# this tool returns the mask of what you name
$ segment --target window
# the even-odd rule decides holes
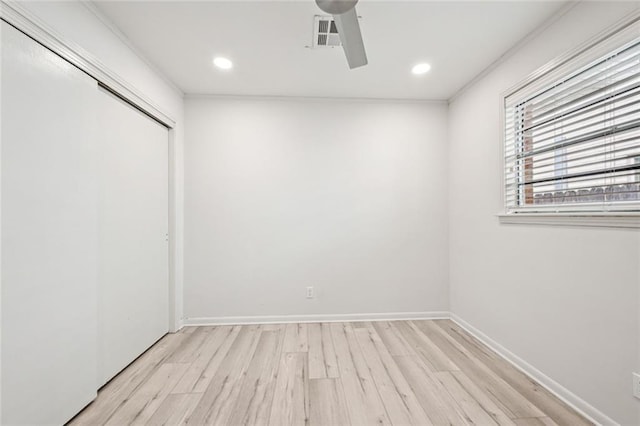
[[[550,71],[539,73],[535,80],[521,86],[504,97],[504,117],[505,205],[507,213],[596,212],[640,212],[640,29],[636,20],[622,30],[585,48]]]

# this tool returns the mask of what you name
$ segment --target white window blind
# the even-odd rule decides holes
[[[538,79],[534,88],[524,86],[505,98],[504,113],[505,204],[507,212],[592,211],[640,211],[640,33],[637,32],[613,48],[610,41],[582,58],[562,67],[561,73],[555,72]]]

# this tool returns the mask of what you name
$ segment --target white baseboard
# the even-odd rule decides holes
[[[415,312],[381,313],[343,314],[323,314],[301,315],[261,316],[241,316],[217,317],[184,318],[184,326],[235,325],[258,324],[297,323],[334,322],[352,322],[375,321],[410,320],[439,319],[448,319],[450,316],[448,311],[434,311],[432,312]]]
[[[183,320],[181,319],[177,321],[177,322],[174,329],[172,329],[170,328],[169,332],[172,333],[176,333],[180,331],[185,325]]]
[[[451,313],[450,318],[466,331],[494,351],[499,355],[510,363],[516,368],[540,384],[558,398],[574,409],[589,420],[596,424],[605,425],[618,425],[618,423],[552,379],[530,364],[507,349],[482,332],[471,325],[455,314]]]

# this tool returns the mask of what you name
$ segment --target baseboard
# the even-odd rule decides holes
[[[257,324],[298,323],[333,322],[352,322],[375,321],[412,320],[437,319],[448,319],[450,316],[448,311],[435,311],[431,312],[406,312],[384,313],[341,314],[286,315],[274,316],[240,316],[218,317],[184,318],[184,326],[234,325]]]
[[[184,322],[185,321],[181,319],[177,321],[177,322],[174,329],[173,330],[171,329],[168,331],[171,333],[176,333],[180,331],[185,326]]]
[[[451,313],[449,318],[474,337],[490,348],[516,368],[537,382],[558,398],[574,409],[586,418],[596,424],[605,425],[618,425],[618,423],[546,375],[527,362],[510,351],[476,328],[471,325],[455,314]]]

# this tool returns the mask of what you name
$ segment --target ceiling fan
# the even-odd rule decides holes
[[[351,69],[357,68],[368,64],[368,62],[356,11],[355,8],[358,0],[315,0],[319,8],[324,12],[333,15],[334,20],[338,30],[339,37],[345,53],[350,70]]]

